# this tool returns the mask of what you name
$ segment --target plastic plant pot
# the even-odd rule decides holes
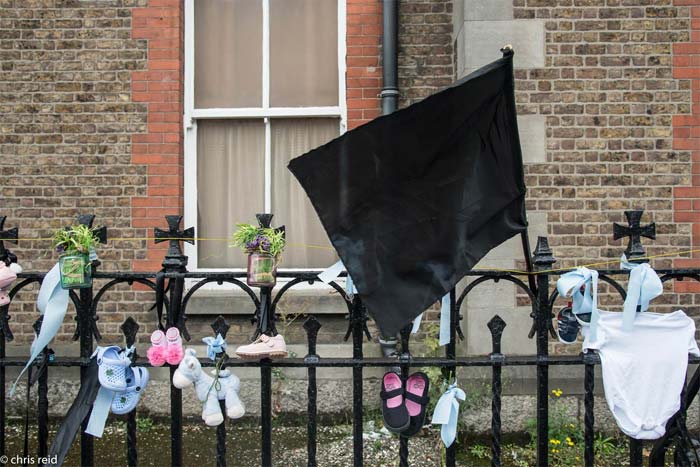
[[[248,256],[247,279],[247,284],[251,286],[266,287],[273,287],[276,283],[276,266],[277,262],[273,255],[266,253],[252,253]]]
[[[87,288],[92,286],[92,270],[91,263],[87,255],[78,254],[76,255],[68,255],[62,256],[59,260],[59,265],[61,285],[62,289],[72,289]]]

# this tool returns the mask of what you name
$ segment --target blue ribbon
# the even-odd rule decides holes
[[[95,437],[101,438],[103,434],[106,421],[108,417],[115,392],[100,386],[97,396],[93,405],[90,417],[85,432]]]
[[[41,285],[37,300],[37,307],[44,318],[43,319],[39,334],[35,338],[31,346],[29,359],[10,389],[10,396],[13,397],[15,393],[17,384],[22,376],[43,349],[48,345],[59,330],[65,316],[67,310],[69,298],[69,291],[63,289],[60,285],[60,277],[59,264],[57,263],[46,275]]]
[[[620,269],[630,270],[630,275],[627,294],[624,304],[623,311],[622,326],[623,330],[628,331],[632,329],[636,315],[638,304],[642,312],[648,310],[650,301],[663,293],[663,285],[661,280],[658,275],[648,263],[642,263],[638,264],[629,262],[624,254],[621,256]]]
[[[439,341],[439,345],[441,346],[448,345],[451,339],[450,333],[451,315],[451,299],[449,293],[442,297],[441,304],[440,326]]]
[[[597,304],[598,272],[584,267],[578,267],[577,269],[562,275],[557,282],[557,290],[562,297],[572,297],[572,310],[574,314],[591,313],[591,319],[589,331],[590,340],[596,340],[597,336],[597,326],[599,315]],[[580,290],[584,285],[584,293]]]
[[[207,344],[207,356],[213,361],[215,361],[217,354],[225,352],[227,345],[224,339],[221,334],[217,334],[216,338],[211,337],[207,337],[203,338],[203,342]]]
[[[438,424],[442,425],[441,432],[441,438],[446,448],[449,447],[454,443],[457,433],[457,426],[459,414],[459,401],[463,401],[467,398],[464,391],[457,387],[456,381],[445,391],[438,401],[434,410],[432,420],[432,424]]]

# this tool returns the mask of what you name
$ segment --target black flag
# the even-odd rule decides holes
[[[385,334],[393,335],[450,290],[489,251],[511,237],[526,230],[525,187],[515,108],[512,51],[507,49],[502,58],[474,72],[453,86],[404,109],[376,119],[343,135],[336,139],[291,161],[288,167],[306,191],[332,243],[352,278],[367,309]]]

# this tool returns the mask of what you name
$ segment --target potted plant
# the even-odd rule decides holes
[[[252,286],[273,287],[276,283],[276,272],[278,264],[286,243],[284,230],[270,227],[257,226],[250,224],[237,224],[237,229],[233,235],[232,245],[241,248],[244,253],[248,255],[247,272],[247,283]]]
[[[59,261],[59,268],[61,280],[61,287],[64,289],[87,288],[92,286],[92,269],[91,260],[95,255],[95,246],[99,240],[92,229],[84,225],[78,225],[70,228],[57,230],[53,237],[53,243],[60,256]]]

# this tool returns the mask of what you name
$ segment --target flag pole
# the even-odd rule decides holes
[[[528,233],[527,229],[521,233],[521,238],[524,256],[526,265],[526,269],[528,273],[532,273],[534,271],[532,263],[532,258],[530,245]],[[536,281],[534,275],[530,274],[528,276],[528,281],[531,292],[536,295],[537,291]]]

